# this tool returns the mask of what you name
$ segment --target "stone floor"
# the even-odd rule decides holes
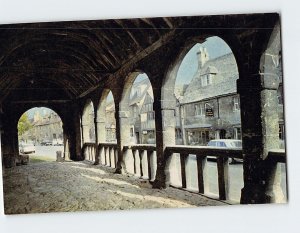
[[[204,197],[200,195],[172,188],[168,188],[163,190],[153,189],[148,186],[143,184],[135,177],[123,175],[113,174],[113,169],[107,167],[95,166],[88,162],[42,162],[38,163],[34,163],[5,170],[3,177],[4,189],[4,200],[5,214],[41,213],[54,212],[85,211],[110,210],[138,209],[147,208],[165,208],[206,206],[225,205],[224,203]]]

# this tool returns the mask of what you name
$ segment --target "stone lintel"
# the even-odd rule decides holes
[[[249,76],[249,78],[245,79],[237,79],[237,92],[240,94],[246,91],[248,92],[251,91],[253,92],[258,91],[265,90],[263,89],[277,90],[279,86],[280,81],[278,75],[277,75],[273,73],[259,73],[261,74],[257,74]]]

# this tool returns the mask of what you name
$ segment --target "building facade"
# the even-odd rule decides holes
[[[54,112],[53,111],[42,116],[41,115],[37,110],[33,116],[33,120],[31,118],[32,128],[26,132],[20,137],[20,141],[28,142],[28,141],[32,142],[36,145],[40,145],[44,142],[50,142],[54,144],[62,144],[63,140],[63,133],[62,122],[59,116]]]
[[[181,120],[182,126],[184,144],[191,145],[198,145],[205,146],[211,139],[236,139],[241,140],[241,134],[240,99],[236,87],[236,82],[239,77],[238,70],[234,56],[232,53],[227,54],[213,59],[209,59],[209,55],[206,49],[201,47],[197,54],[198,58],[198,68],[191,82],[187,88],[180,103]],[[283,109],[282,105],[283,101],[282,84],[282,73],[280,68],[278,74],[281,84],[278,90],[279,125],[280,131],[279,133],[280,139],[284,140],[284,128]]]

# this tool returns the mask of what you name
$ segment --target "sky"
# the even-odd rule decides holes
[[[197,52],[198,52],[200,47],[205,47],[207,50],[210,59],[213,59],[232,52],[230,48],[226,43],[225,41],[218,37],[214,36],[207,39],[204,43],[200,44],[200,43],[197,44],[193,47],[190,50],[186,55],[183,60],[180,66],[177,74],[176,83],[175,85],[178,85],[189,84],[190,82],[197,70],[198,65]]]
[[[27,111],[28,116],[30,119],[33,118],[33,117],[35,113],[36,112],[38,111],[39,112],[41,116],[43,116],[50,113],[52,110],[48,108],[44,107],[36,107],[34,108],[33,108]]]
[[[200,47],[206,47],[210,60],[215,58],[232,52],[230,48],[225,41],[218,37],[214,36],[215,37],[209,37],[205,42],[201,44],[199,43],[193,46],[184,58],[179,68],[177,75],[176,82],[176,86],[180,86],[184,84],[189,84],[197,70],[198,64],[197,55],[197,51],[198,53]],[[29,117],[33,117],[35,111],[40,111],[41,115],[45,112],[45,113],[49,113],[50,109],[44,108],[34,108],[28,111]],[[149,77],[144,73],[138,75],[134,82],[135,83],[144,80]],[[107,100],[108,102],[112,101],[113,97],[111,92],[108,93]]]

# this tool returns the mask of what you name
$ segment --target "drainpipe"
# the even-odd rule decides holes
[[[179,110],[180,124],[181,128],[182,136],[183,145],[186,145],[186,134],[184,128],[184,107],[180,102],[179,105]]]

